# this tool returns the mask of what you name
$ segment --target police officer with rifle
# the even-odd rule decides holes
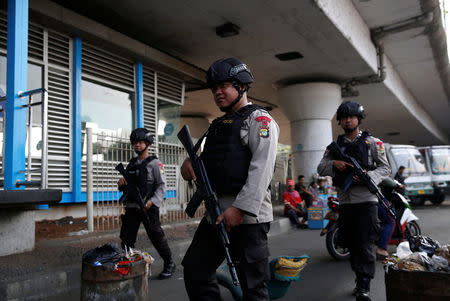
[[[214,62],[207,71],[207,83],[210,88],[216,104],[224,115],[214,120],[205,135],[205,143],[201,158],[212,189],[216,195],[219,207],[218,216],[207,212],[196,231],[192,242],[183,260],[185,286],[190,300],[222,300],[215,275],[217,268],[227,256],[220,225],[223,221],[229,237],[229,250],[243,293],[244,300],[269,300],[265,282],[270,276],[268,261],[269,253],[267,239],[270,223],[273,218],[269,186],[274,170],[279,129],[277,124],[263,107],[249,103],[247,99],[247,92],[254,79],[248,67],[237,58],[226,58]],[[193,166],[191,161],[188,157],[182,165],[181,172],[184,180],[197,180],[200,176]],[[195,208],[198,204],[194,198]]]
[[[148,236],[161,257],[164,261],[164,266],[163,270],[159,275],[159,279],[166,279],[171,277],[175,270],[175,264],[172,259],[172,254],[160,222],[159,209],[163,201],[165,190],[165,179],[163,166],[156,156],[149,156],[148,149],[153,142],[153,137],[147,129],[143,128],[138,128],[133,130],[130,136],[130,141],[134,149],[138,156],[131,159],[125,170],[121,163],[115,168],[124,176],[118,182],[119,189],[124,191],[122,198],[126,203],[125,214],[121,216],[122,224],[120,234],[122,249],[134,248],[140,224],[142,220]]]
[[[357,300],[370,300],[370,281],[374,278],[376,257],[375,250],[380,231],[378,221],[377,208],[378,200],[388,211],[390,209],[384,198],[377,188],[378,184],[386,177],[390,176],[390,168],[385,153],[383,143],[366,131],[362,132],[359,128],[361,120],[365,118],[363,107],[358,102],[346,101],[340,105],[337,111],[337,120],[345,133],[339,136],[337,141],[329,145],[318,167],[318,171],[321,176],[333,176],[333,184],[337,187],[340,204],[339,228],[343,236],[343,243],[350,251],[350,261],[352,269],[356,275],[356,286],[353,292]]]

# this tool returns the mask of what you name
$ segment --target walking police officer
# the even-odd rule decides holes
[[[207,83],[211,90],[216,104],[225,114],[213,121],[207,132],[204,150],[201,156],[212,186],[217,194],[222,213],[216,221],[211,221],[208,216],[203,218],[195,234],[192,242],[183,260],[185,285],[190,300],[221,300],[215,272],[224,259],[224,250],[215,224],[223,220],[229,233],[231,244],[231,255],[237,266],[237,273],[243,292],[244,300],[269,300],[265,281],[270,278],[268,260],[269,253],[267,239],[270,223],[273,219],[269,186],[274,170],[279,129],[274,119],[260,106],[249,103],[247,99],[247,92],[254,79],[248,67],[237,58],[226,58],[214,62],[207,71]],[[186,159],[181,170],[184,180],[196,179],[190,160]]]
[[[159,208],[162,203],[165,191],[165,179],[163,166],[156,156],[149,156],[149,147],[153,142],[153,137],[147,129],[143,128],[138,128],[133,130],[130,136],[130,140],[133,147],[138,156],[131,159],[126,169],[127,178],[134,183],[127,183],[124,178],[119,179],[118,183],[119,189],[123,190],[128,185],[134,185],[139,188],[139,191],[128,191],[126,202],[125,214],[121,216],[122,224],[120,235],[122,248],[134,248],[140,223],[143,219],[142,214],[147,214],[150,222],[149,229],[147,233],[149,238],[164,261],[164,267],[159,276],[160,279],[170,278],[175,270],[175,265],[172,259],[172,255],[164,232],[161,226],[159,215]],[[140,192],[145,204],[146,213],[142,211],[137,203],[139,200],[137,194],[135,194]]]
[[[378,200],[376,196],[369,192],[368,188],[361,183],[355,175],[350,186],[346,191],[339,185],[344,179],[353,175],[353,166],[346,162],[334,159],[330,152],[326,151],[318,167],[319,174],[323,176],[332,176],[334,185],[338,186],[338,194],[340,205],[339,227],[343,234],[343,243],[349,248],[351,266],[356,275],[356,287],[354,291],[357,300],[369,300],[370,280],[374,278],[375,266],[375,244],[379,235],[379,229],[377,213],[377,206]],[[366,131],[361,132],[359,128],[361,120],[365,118],[363,107],[356,102],[346,101],[340,105],[337,111],[337,120],[345,133],[337,138],[337,143],[344,153],[355,158],[377,185],[390,174],[390,169],[382,142]]]

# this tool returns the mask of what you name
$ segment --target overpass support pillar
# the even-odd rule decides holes
[[[291,125],[291,144],[294,162],[294,176],[296,177],[301,174],[305,175],[305,182],[310,182],[313,175],[316,171],[327,145],[332,142],[332,132],[331,121],[341,101],[341,88],[338,84],[323,82],[315,82],[311,83],[304,83],[287,86],[279,90],[278,95],[279,104],[289,120]]]

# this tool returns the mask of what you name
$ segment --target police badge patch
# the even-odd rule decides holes
[[[376,142],[377,145],[379,150],[380,155],[384,155],[385,151],[383,146],[383,142],[381,141]]]
[[[260,137],[266,138],[269,137],[269,128],[262,126],[260,127],[260,131],[259,133]]]
[[[266,138],[269,137],[269,124],[271,120],[269,117],[264,116],[260,116],[254,119],[261,124],[259,132],[260,137]]]

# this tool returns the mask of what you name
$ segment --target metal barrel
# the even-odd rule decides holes
[[[81,276],[82,280],[81,291],[81,301],[108,301],[133,300],[138,301],[149,300],[148,280],[149,272],[149,265],[143,260],[131,263],[129,273],[126,275],[122,275],[114,271],[114,266],[96,266],[83,262]]]
[[[416,271],[396,270],[390,267],[388,271],[385,275],[386,295],[386,301],[406,300],[411,301],[420,301],[424,300],[429,301],[445,301],[450,300],[450,273],[440,272]]]

